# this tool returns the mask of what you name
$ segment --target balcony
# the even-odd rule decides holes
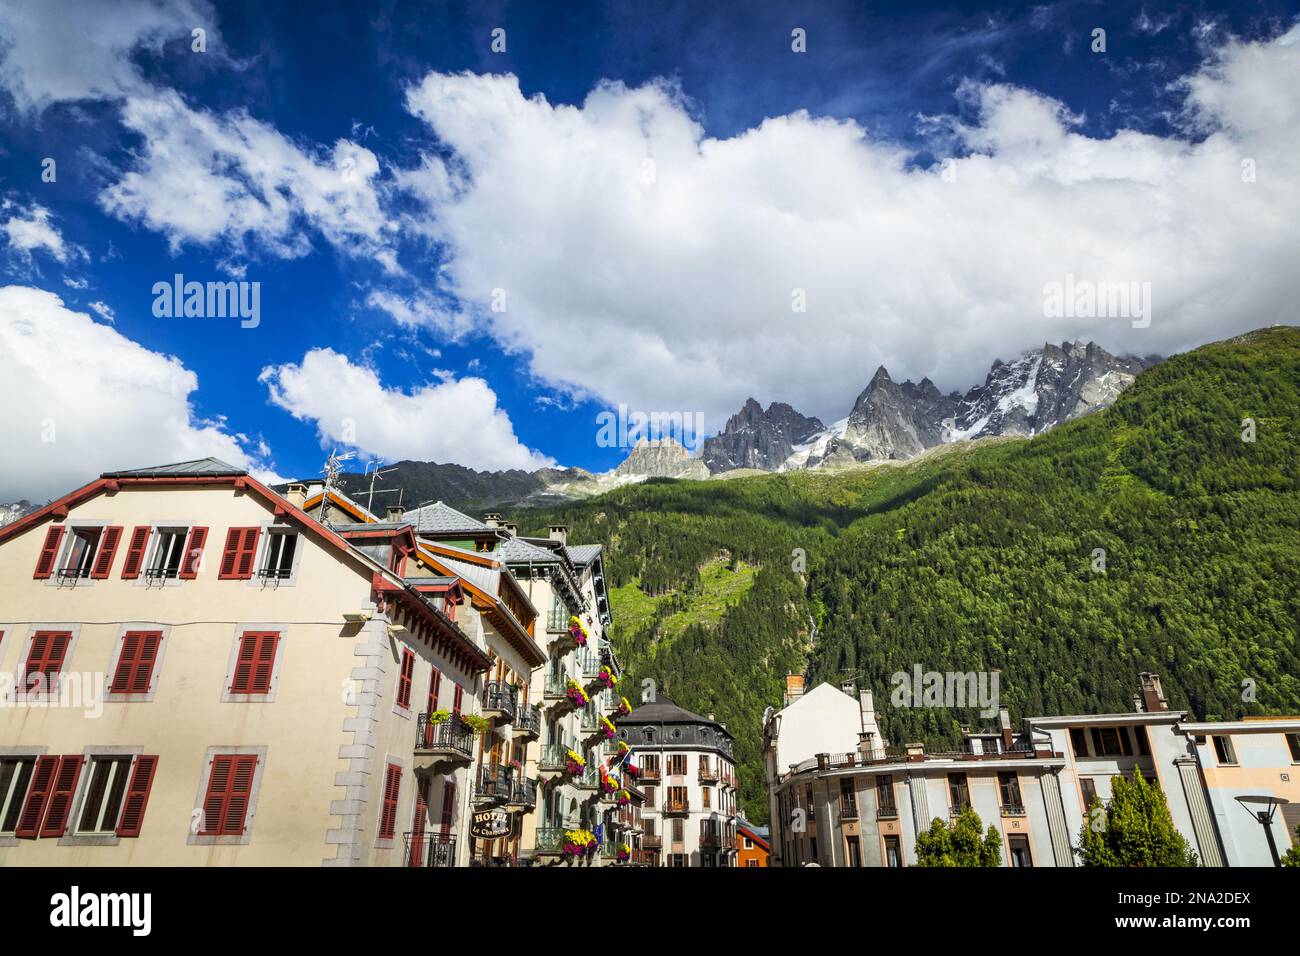
[[[683,816],[689,813],[689,799],[666,799],[660,812],[666,816]]]
[[[702,762],[699,768],[698,775],[699,782],[712,784],[718,782],[720,778],[717,766],[707,762]]]
[[[517,687],[503,681],[491,681],[485,686],[482,715],[495,723],[508,723],[514,720],[517,707]]]
[[[1003,804],[1001,808],[1001,816],[1006,817],[1022,817],[1026,815],[1026,811],[1023,805],[1016,803],[1011,803],[1007,804]]]
[[[547,613],[546,624],[546,628],[548,632],[556,633],[567,632],[569,625],[569,620],[571,616],[567,610],[553,608]]]
[[[536,705],[523,705],[519,710],[513,725],[513,734],[516,739],[526,738],[535,740],[540,736],[541,728],[541,708]]]
[[[662,848],[662,837],[657,834],[647,834],[642,837],[642,844],[643,848],[656,850]]]
[[[543,695],[546,706],[557,707],[569,704],[567,693],[567,685],[572,676],[567,673],[548,673],[545,678]]]
[[[567,752],[570,748],[564,745],[554,744],[548,744],[543,747],[539,762],[539,776],[544,781],[549,781],[566,774]]]
[[[856,801],[852,800],[843,800],[841,808],[841,819],[846,820],[857,820],[859,816],[858,807]]]
[[[639,778],[641,782],[657,782],[661,779],[659,767],[642,767]]]
[[[599,671],[602,664],[599,653],[590,647],[579,649],[577,656],[578,671],[584,681],[589,681],[595,678]]]
[[[599,789],[599,781],[600,777],[599,768],[589,761],[581,776],[575,779],[576,786],[585,790],[595,790]]]
[[[430,830],[405,832],[404,836],[405,844],[404,866],[409,867],[454,867],[455,861],[456,837]]]
[[[416,770],[454,769],[459,766],[466,766],[471,762],[474,735],[471,729],[455,714],[448,715],[443,719],[435,719],[435,715],[426,712],[419,715],[417,722],[413,765]]]
[[[510,784],[509,795],[505,802],[507,809],[517,812],[530,812],[536,807],[537,789],[537,780],[516,774],[512,777]]]
[[[722,838],[721,834],[715,831],[705,830],[700,835],[700,846],[706,848],[718,848],[722,846]]]
[[[658,860],[657,853],[645,848],[634,848],[632,854],[632,864],[639,866],[657,866]]]
[[[496,764],[488,764],[479,766],[475,779],[473,798],[476,804],[501,804],[511,796],[511,775],[509,767]]]
[[[561,856],[563,851],[565,829],[559,827],[537,828],[535,839],[535,853],[539,856]]]

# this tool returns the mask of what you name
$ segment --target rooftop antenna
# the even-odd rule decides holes
[[[331,453],[324,467],[325,481],[322,496],[322,506],[320,519],[321,525],[328,524],[329,493],[337,483],[342,471],[342,463],[355,457],[355,452],[348,452],[340,455],[335,448]]]
[[[364,474],[370,475],[370,483],[367,510],[373,515],[373,497],[377,493],[381,494],[399,492],[399,506],[401,501],[400,489],[382,489],[376,493],[375,487],[375,480],[381,475],[387,474],[397,470],[396,466],[386,469],[379,468],[384,462],[382,458],[376,457],[366,464]]]

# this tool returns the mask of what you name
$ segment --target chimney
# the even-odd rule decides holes
[[[517,525],[512,522],[504,522],[501,527],[511,536],[513,537],[517,535]]]
[[[802,697],[804,692],[804,678],[802,675],[790,674],[786,678],[786,687],[784,697],[783,706],[787,707]]]
[[[864,761],[883,757],[886,743],[880,732],[874,711],[873,694],[871,689],[867,688],[860,691],[859,696],[860,719],[861,731],[859,735],[859,749]]]
[[[502,517],[501,513],[491,512],[484,515],[484,523],[490,528],[499,528],[502,524]]]
[[[852,681],[845,681],[841,683],[840,688],[841,692],[850,697],[856,697],[856,684]]]
[[[1005,749],[1009,751],[1012,746],[1012,726],[1008,706],[1000,706],[998,714],[999,718],[999,725]]]
[[[284,497],[293,505],[301,509],[305,503],[307,496],[307,485],[303,483],[292,483],[288,487]]]
[[[567,536],[568,528],[564,525],[551,525],[549,528],[549,536],[551,540],[557,541],[563,546],[567,546]]]
[[[1142,706],[1142,710],[1146,712],[1168,712],[1168,704],[1163,692],[1160,678],[1155,674],[1148,672],[1142,672],[1139,676],[1139,684]]]
[[[405,510],[399,506],[388,506],[386,513],[386,520],[390,522],[401,522],[404,518]]]

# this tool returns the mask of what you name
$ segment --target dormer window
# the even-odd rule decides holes
[[[146,579],[161,580],[178,578],[184,556],[187,528],[158,528],[154,552],[145,574]]]
[[[271,528],[268,531],[263,564],[257,575],[261,578],[278,582],[292,578],[295,556],[297,549],[298,535],[296,531]]]
[[[76,580],[90,577],[102,530],[98,528],[73,528],[63,568],[58,571],[59,580]]]

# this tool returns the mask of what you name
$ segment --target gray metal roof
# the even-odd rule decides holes
[[[439,501],[407,512],[403,516],[405,522],[415,525],[418,533],[480,532],[493,530],[483,523]]]
[[[208,458],[130,470],[104,473],[101,478],[152,477],[173,477],[177,476],[196,477],[214,477],[247,476],[247,471],[212,457]]]
[[[576,565],[585,566],[593,562],[602,553],[602,544],[588,544],[586,545],[572,545],[565,548],[570,560]]]
[[[341,522],[331,521],[327,525],[332,529],[340,532],[375,532],[396,531],[410,527],[409,522]]]

